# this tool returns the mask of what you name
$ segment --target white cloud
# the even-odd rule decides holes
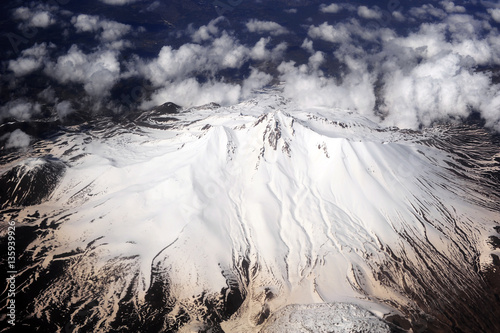
[[[254,19],[251,19],[250,21],[246,23],[246,26],[249,31],[261,34],[264,33],[269,33],[273,36],[276,36],[289,33],[288,32],[288,30],[279,24],[275,22],[269,21],[262,21]]]
[[[38,115],[41,111],[41,105],[38,103],[33,103],[22,98],[9,102],[0,108],[0,120],[7,118],[13,118],[19,121],[25,121],[30,120],[34,116]]]
[[[403,14],[399,11],[395,11],[393,12],[392,13],[392,17],[398,21],[401,22],[405,21],[405,18]]]
[[[466,11],[465,7],[455,5],[454,2],[447,0],[443,1],[440,1],[441,6],[444,8],[447,13],[465,13]]]
[[[372,29],[368,29],[360,24],[358,20],[353,19],[345,23],[338,23],[334,26],[330,25],[326,22],[318,26],[309,26],[308,33],[309,37],[322,39],[330,42],[343,44],[343,46],[353,50],[357,47],[352,41],[352,37],[358,37],[370,42],[379,42],[393,39],[396,33],[392,30],[387,28]],[[363,53],[364,51],[360,48]]]
[[[81,14],[77,16],[75,16],[70,20],[78,32],[100,32],[99,39],[104,42],[110,42],[117,41],[132,30],[132,26],[113,21],[99,18],[98,16],[87,15],[85,14]]]
[[[239,68],[246,62],[251,59],[262,61],[263,60],[272,60],[278,58],[286,47],[286,44],[280,44],[271,50],[266,48],[269,41],[267,38],[262,38],[252,47],[247,47],[240,44],[239,41],[225,32],[222,32],[220,37],[213,39],[209,45],[202,45],[190,43],[182,45],[179,49],[175,49],[170,46],[165,46],[161,49],[157,58],[146,62],[139,59],[135,67],[138,74],[139,74],[151,81],[157,87],[161,86],[178,79],[187,78],[196,73],[205,73],[205,75],[213,75],[223,69],[234,68]]]
[[[407,73],[403,68],[388,74],[385,81],[384,93],[385,109],[388,113],[385,124],[403,127],[415,128],[421,125],[428,126],[437,120],[447,120],[451,118],[466,118],[470,112],[470,107],[480,110],[483,101],[492,99],[489,92],[491,81],[487,75],[471,72],[461,65],[462,57],[455,53],[449,53],[445,55],[439,55],[415,67]]]
[[[323,4],[320,5],[320,11],[324,13],[337,13],[343,8],[337,4],[333,3],[329,5]]]
[[[42,28],[46,28],[51,25],[56,23],[55,17],[49,11],[42,9],[43,7],[32,8],[24,7],[18,7],[13,13],[13,17],[18,20],[22,20],[24,24],[30,27]]]
[[[382,18],[382,14],[379,8],[377,7],[373,7],[375,8],[371,9],[365,6],[359,6],[357,12],[358,16],[359,16],[366,19],[376,19],[374,20],[380,19]]]
[[[156,89],[153,93],[150,100],[144,102],[141,107],[146,109],[169,101],[185,106],[198,105],[213,102],[225,105],[235,103],[251,95],[252,89],[257,89],[270,82],[272,76],[253,69],[249,77],[245,79],[239,84],[229,84],[215,78],[215,74],[225,69],[235,69],[240,68],[249,61],[278,61],[286,49],[286,43],[280,43],[272,48],[268,47],[271,37],[262,37],[254,46],[244,46],[234,37],[230,35],[225,31],[220,32],[215,25],[219,20],[214,20],[201,30],[189,28],[192,39],[200,40],[204,44],[187,43],[176,49],[170,46],[164,46],[160,51],[157,58],[147,61],[137,58],[128,75],[136,75],[141,76],[150,81]],[[201,73],[207,80],[201,83],[193,77]]]
[[[56,99],[55,97],[55,93],[54,89],[50,86],[48,87],[39,93],[38,92],[37,97],[46,101],[47,102],[53,103]]]
[[[240,99],[249,98],[255,90],[260,89],[272,81],[272,76],[268,74],[262,72],[255,69],[252,69],[250,76],[243,81],[241,95]]]
[[[8,68],[18,77],[26,75],[36,70],[40,69],[47,60],[48,51],[46,42],[41,44],[36,44],[30,48],[22,51],[21,56],[14,60],[10,60],[8,63]]]
[[[218,23],[224,20],[224,16],[223,18],[222,16],[210,21],[209,24],[201,26],[199,29],[195,30],[192,27],[192,25],[189,26],[188,30],[191,30],[191,39],[196,43],[200,43],[204,41],[211,40],[217,36],[219,35],[219,30],[217,26]]]
[[[309,38],[318,38],[338,44],[333,54],[348,69],[337,79],[326,77],[319,68],[324,58],[321,53],[312,54],[307,65],[298,65],[284,61],[279,67],[285,95],[303,105],[317,105],[355,110],[363,114],[375,116],[375,90],[382,104],[377,106],[384,116],[384,124],[408,128],[417,128],[421,125],[428,126],[437,121],[446,121],[466,118],[473,109],[479,111],[489,127],[500,128],[500,87],[492,84],[489,73],[475,72],[476,65],[500,64],[500,38],[496,31],[487,31],[482,22],[469,15],[450,14],[440,23],[423,23],[417,31],[401,37],[389,29],[369,30],[354,20],[338,23],[333,26],[325,23],[319,26],[310,26],[308,32]],[[378,45],[376,52],[370,52],[353,42],[357,37]],[[313,51],[312,42],[306,38],[303,43],[303,48]],[[382,83],[382,89],[375,89],[375,82]]]
[[[90,96],[97,97],[103,97],[108,95],[110,90],[120,77],[120,65],[118,61],[116,52],[109,50],[99,51],[89,54],[84,54],[77,46],[73,45],[70,49],[67,54],[59,57],[56,62],[51,62],[46,65],[45,73],[62,83],[70,82],[83,84],[85,90]]]
[[[293,14],[297,13],[297,9],[295,8],[291,8],[289,9],[285,9],[284,12],[286,13]]]
[[[206,104],[213,102],[223,105],[234,104],[239,101],[241,94],[241,86],[220,82],[212,81],[204,83],[200,83],[193,78],[189,78],[182,81],[176,81],[168,84],[164,87],[156,91],[152,96],[151,100],[143,103],[142,107],[146,109],[169,101],[186,107]]]
[[[310,53],[314,53],[313,42],[313,41],[307,38],[305,38],[301,46],[301,47]]]
[[[495,22],[500,23],[500,8],[491,8],[487,10],[489,14],[490,14],[492,18]]]
[[[325,61],[324,53],[320,51],[317,51],[309,58],[308,63],[310,67],[311,68],[315,71],[319,70],[318,69]]]
[[[60,119],[65,119],[67,116],[75,111],[72,106],[71,102],[69,101],[64,101],[57,103],[56,106],[55,105],[56,111]]]
[[[410,15],[421,20],[424,20],[429,18],[432,17],[440,19],[444,19],[447,15],[445,11],[439,8],[435,8],[432,4],[425,4],[420,7],[412,7],[408,12]]]
[[[324,106],[336,108],[355,110],[368,116],[373,115],[373,111],[375,104],[375,96],[373,86],[374,78],[368,74],[365,67],[361,64],[350,58],[349,65],[351,68],[351,73],[345,76],[342,83],[338,83],[335,79],[324,77],[314,66],[318,64],[319,56],[315,54],[310,61],[309,65],[295,66],[294,62],[283,62],[278,68],[281,74],[280,78],[284,83],[284,95],[289,98],[294,99],[299,105],[310,106]]]
[[[270,52],[266,47],[268,43],[270,40],[269,36],[268,38],[261,38],[252,49],[250,55],[252,59],[259,60],[264,60],[269,58],[270,56]]]
[[[231,84],[214,80],[202,83],[193,78],[188,78],[174,81],[167,84],[153,93],[151,99],[142,103],[141,108],[146,109],[168,102],[172,102],[185,107],[195,106],[207,104],[213,102],[223,105],[229,105],[237,103],[243,99],[251,97],[254,91],[260,89],[269,83],[272,79],[271,75],[252,69],[250,76],[243,80],[242,84]]]
[[[330,25],[325,21],[324,23],[318,26],[310,26],[308,30],[308,35],[312,38],[317,38],[325,40],[334,43],[344,43],[349,41],[351,37],[349,32],[345,26],[346,25],[338,25],[334,27]]]
[[[15,129],[12,133],[6,135],[8,135],[5,145],[6,150],[7,149],[14,148],[24,148],[29,146],[31,140],[30,136],[19,129]]]

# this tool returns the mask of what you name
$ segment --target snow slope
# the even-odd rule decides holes
[[[357,331],[365,327],[389,328],[383,317],[394,325],[415,331],[457,328],[464,330],[494,331],[498,305],[479,311],[480,304],[496,304],[483,275],[493,266],[492,254],[500,254],[488,241],[500,223],[498,185],[484,174],[499,171],[493,150],[484,149],[474,166],[461,164],[458,153],[444,148],[452,146],[453,130],[441,126],[421,133],[381,128],[370,120],[347,111],[326,109],[302,109],[276,94],[264,92],[261,97],[231,107],[205,106],[143,120],[140,126],[129,123],[109,127],[105,122],[86,133],[70,131],[49,142],[38,143],[28,162],[17,160],[4,164],[2,176],[22,163],[37,168],[46,154],[66,167],[48,198],[4,216],[38,228],[37,234],[24,251],[28,264],[21,274],[23,293],[34,296],[25,310],[35,318],[26,321],[28,326],[41,323],[60,331],[150,331],[300,332],[311,318],[330,318],[313,324],[340,328],[339,332]],[[473,143],[457,145],[456,149],[477,149]],[[286,316],[293,316],[298,324],[293,328]],[[40,218],[30,218],[37,211]]]

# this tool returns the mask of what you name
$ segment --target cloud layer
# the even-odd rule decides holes
[[[45,75],[51,83],[36,93],[43,103],[50,103],[54,114],[62,118],[75,111],[80,101],[74,102],[59,94],[64,85],[82,90],[82,101],[95,104],[94,109],[105,107],[120,110],[138,106],[145,109],[170,101],[186,106],[208,103],[233,104],[252,96],[252,92],[272,83],[281,82],[285,96],[305,105],[319,105],[353,110],[390,126],[416,128],[442,121],[460,121],[477,111],[489,127],[500,130],[499,88],[490,69],[500,66],[500,6],[485,1],[483,11],[472,13],[468,4],[444,0],[404,7],[389,3],[386,8],[369,4],[327,3],[313,6],[321,22],[308,17],[286,27],[268,19],[248,17],[240,22],[231,21],[230,17],[218,17],[200,25],[190,24],[169,33],[167,40],[155,41],[159,47],[148,56],[139,55],[141,50],[136,48],[143,33],[152,38],[155,32],[98,15],[71,12],[58,7],[34,3],[14,9],[11,14],[20,26],[46,28],[55,25],[64,28],[64,37],[75,35],[82,39],[92,37],[94,47],[79,42],[63,47],[50,42],[37,42],[4,63],[5,79],[12,89],[23,87],[31,75]],[[41,112],[39,102],[19,96],[4,102],[0,110],[2,119],[11,118],[27,120]],[[138,82],[140,93],[130,104],[130,91],[124,91],[125,99],[115,100],[112,91],[126,82]],[[279,11],[286,17],[302,18],[296,8],[285,8]],[[101,0],[107,5],[121,5],[141,1],[129,0]],[[146,39],[150,46],[153,39]]]

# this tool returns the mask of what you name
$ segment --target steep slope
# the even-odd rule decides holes
[[[285,330],[301,332],[305,322],[317,317],[332,318],[323,323],[324,333],[342,321],[339,331],[406,328],[415,331],[496,331],[500,306],[488,282],[500,251],[492,245],[500,223],[499,166],[497,149],[472,138],[488,138],[482,131],[462,127],[459,134],[472,140],[459,143],[454,128],[436,128],[423,133],[381,128],[367,119],[346,111],[322,109],[302,110],[277,95],[265,94],[261,98],[223,109],[215,105],[185,110],[174,116],[141,117],[140,125],[127,122],[114,126],[103,120],[86,134],[66,132],[51,142],[41,142],[31,153],[31,161],[49,156],[65,166],[43,195],[33,195],[38,201],[7,200],[4,205],[3,218],[18,221],[18,234],[27,234],[19,271],[20,301],[26,303],[26,310],[19,308],[24,325],[43,327],[42,331],[170,331],[281,332],[285,316],[294,316],[296,325]],[[27,162],[21,159],[3,165],[2,179],[10,175]]]

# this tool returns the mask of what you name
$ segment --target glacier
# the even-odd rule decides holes
[[[71,125],[57,135],[37,142],[27,154],[3,156],[0,171],[0,180],[9,189],[2,199],[2,219],[17,221],[17,234],[23,235],[18,278],[22,325],[50,332],[383,332],[463,331],[492,332],[500,330],[499,267],[500,246],[494,242],[500,235],[500,153],[496,145],[488,143],[489,134],[477,127],[440,125],[420,131],[381,127],[374,121],[348,110],[300,107],[275,92],[263,91],[259,97],[231,106],[208,105],[165,112],[155,111],[115,122],[103,117],[84,129]],[[2,224],[3,239],[7,228]]]

